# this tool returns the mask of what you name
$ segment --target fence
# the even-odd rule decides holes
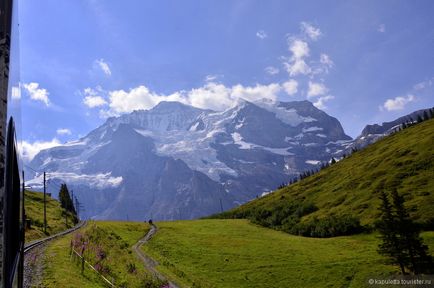
[[[74,257],[78,257],[79,261],[81,264],[81,272],[84,273],[85,264],[87,265],[95,272],[111,287],[116,287],[115,285],[100,273],[99,272],[94,266],[87,261],[86,262],[84,255],[85,249],[83,246],[81,253],[79,253],[74,249],[72,241],[71,240],[70,261],[73,260]]]

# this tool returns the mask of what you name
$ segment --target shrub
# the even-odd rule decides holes
[[[356,234],[363,232],[363,228],[360,223],[359,219],[352,216],[344,216],[342,217],[331,216],[323,218],[314,218],[313,220],[306,222],[301,222],[293,226],[290,233],[303,236],[312,237],[317,237],[322,238],[339,236]]]

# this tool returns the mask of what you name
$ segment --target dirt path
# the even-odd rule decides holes
[[[163,281],[168,281],[169,286],[173,288],[178,288],[180,287],[176,284],[170,281],[162,274],[158,271],[157,272],[156,267],[159,263],[143,253],[140,248],[142,245],[147,243],[157,231],[158,228],[154,225],[152,225],[151,228],[145,236],[145,237],[140,240],[132,247],[133,249],[137,255],[143,262],[145,266],[154,276]]]

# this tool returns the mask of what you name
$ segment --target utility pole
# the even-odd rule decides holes
[[[43,179],[44,183],[44,198],[43,196],[44,202],[44,231],[45,235],[47,233],[46,230],[47,226],[46,213],[46,172],[44,171]]]
[[[73,198],[75,199],[75,204],[77,216],[78,220],[79,218],[79,203],[77,197]]]

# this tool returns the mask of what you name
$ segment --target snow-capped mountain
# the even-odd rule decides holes
[[[42,173],[34,174],[28,184],[34,186],[40,185],[43,171],[47,171],[52,182],[65,181],[85,207],[85,217],[144,220],[148,218],[163,219],[182,219],[195,218],[228,209],[276,188],[280,183],[285,182],[302,171],[315,168],[335,155],[339,155],[352,139],[344,133],[338,120],[317,109],[309,101],[281,102],[254,102],[241,101],[234,107],[222,112],[199,109],[176,102],[161,102],[152,109],[137,111],[118,117],[109,118],[104,124],[79,140],[41,151],[29,165]]]

